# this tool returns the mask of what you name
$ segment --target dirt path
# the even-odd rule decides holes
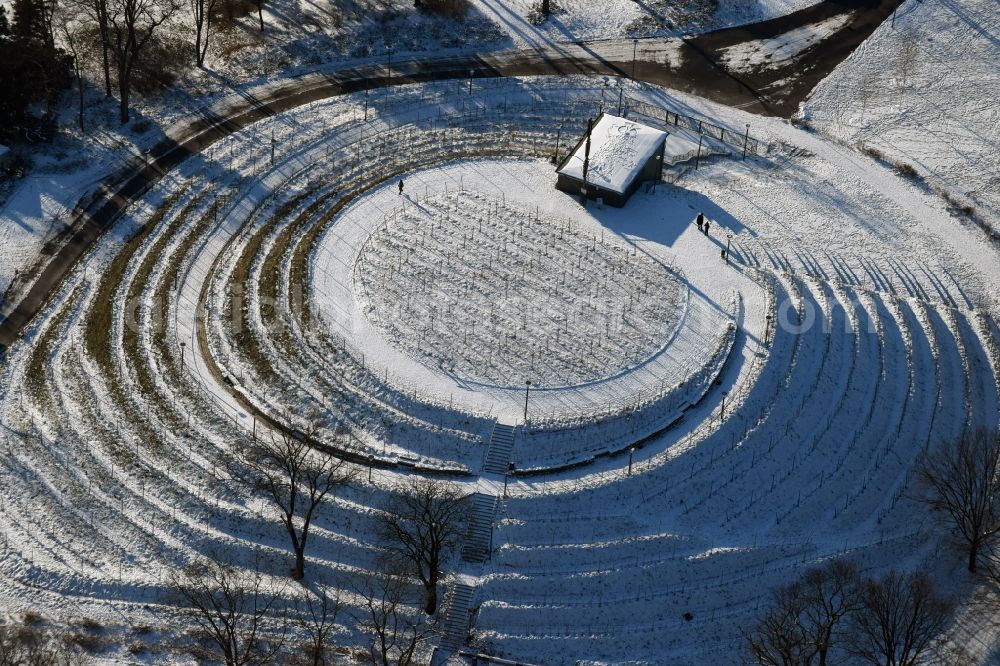
[[[820,80],[845,58],[894,10],[902,0],[829,0],[777,19],[682,39],[614,40],[576,43],[452,58],[421,58],[392,63],[391,84],[460,78],[489,76],[596,74],[630,77],[687,92],[763,115],[790,116]],[[72,225],[48,246],[57,249],[44,265],[28,272],[38,276],[0,326],[0,355],[17,340],[63,278],[103,232],[111,226],[125,206],[138,198],[173,168],[216,141],[259,120],[316,100],[390,83],[385,65],[376,64],[324,74],[310,74],[270,89],[263,98],[244,93],[226,117],[206,115],[190,124],[182,138],[160,142],[150,152],[149,164],[108,180],[98,195],[84,198],[74,213]],[[772,40],[840,16],[845,23],[831,34],[819,36],[790,58],[739,71],[726,65],[726,49],[761,40]]]

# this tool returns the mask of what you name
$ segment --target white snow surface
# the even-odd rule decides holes
[[[511,459],[547,465],[584,461],[580,468],[512,480],[499,510],[490,563],[459,569],[464,582],[477,584],[474,646],[518,661],[549,664],[582,662],[729,663],[771,588],[832,557],[850,555],[869,573],[925,567],[955,581],[963,559],[913,496],[912,463],[924,444],[952,440],[967,426],[997,426],[1000,398],[996,382],[1000,256],[977,230],[951,216],[943,200],[874,160],[820,135],[672,91],[630,86],[628,93],[683,113],[700,115],[741,136],[746,124],[771,149],[760,157],[716,156],[653,192],[640,191],[623,210],[586,208],[552,189],[553,168],[537,159],[465,159],[405,173],[408,194],[434,197],[464,189],[519,199],[524,208],[558,206],[550,219],[572,218],[681,266],[691,296],[712,310],[739,291],[738,336],[715,382],[669,431],[616,416],[599,425],[590,405],[575,405],[591,416],[574,427],[531,432],[517,440]],[[360,431],[356,447],[375,458],[409,455],[429,465],[476,470],[464,487],[499,496],[504,479],[478,472],[486,445],[479,437],[484,421],[450,408],[447,401],[407,403],[371,377],[357,380],[359,360],[341,350],[305,366],[263,332],[259,286],[247,293],[251,327],[278,379],[260,381],[218,322],[229,272],[259,231],[264,250],[328,186],[338,186],[346,171],[383,158],[381,135],[397,155],[426,145],[455,150],[487,116],[524,128],[518,146],[553,146],[555,107],[579,97],[596,110],[600,103],[600,80],[527,80],[477,88],[468,108],[455,83],[403,87],[375,100],[366,123],[359,96],[320,102],[263,121],[193,158],[151,191],[88,255],[8,357],[0,375],[0,439],[6,446],[0,473],[0,605],[12,614],[30,607],[59,618],[95,618],[117,641],[100,655],[108,664],[132,661],[126,650],[132,625],[186,626],[164,599],[172,569],[211,546],[221,546],[243,567],[273,560],[275,572],[288,567],[287,540],[272,510],[226,476],[225,456],[249,436],[254,423],[234,390],[285,422],[320,405],[350,425],[397,419],[406,426],[382,440]],[[358,611],[349,576],[377,566],[374,513],[404,470],[375,470],[370,484],[363,467],[315,527],[308,567],[341,589],[349,608]],[[123,284],[110,293],[96,289],[124,242],[160,210],[168,213],[123,269]],[[392,181],[355,201],[359,239],[401,204]],[[112,302],[109,367],[101,367],[85,348],[89,312]],[[990,661],[991,618],[974,617],[962,627],[979,664]],[[256,260],[250,268],[256,284],[288,279],[288,267]],[[693,344],[683,356],[701,360],[713,346],[709,325],[701,335],[677,336]],[[125,346],[131,296],[139,298],[140,339]],[[305,196],[272,231],[264,225],[297,194]],[[590,459],[654,433],[635,453]],[[263,140],[274,128],[281,141],[273,168]],[[709,236],[698,232],[691,221],[702,210],[713,223]],[[471,131],[442,131],[439,118],[462,119]],[[208,354],[195,335],[200,317],[207,318]],[[208,369],[218,361],[238,386],[230,387]],[[331,239],[351,215],[346,208],[331,222]],[[165,332],[151,325],[168,298]],[[736,262],[726,266],[719,251],[731,242]],[[360,639],[346,623],[338,638],[349,644]],[[504,97],[521,115],[499,117]],[[310,284],[319,293],[323,278],[318,269]],[[332,184],[309,179],[333,173]],[[354,148],[361,135],[374,145]]]
[[[632,184],[650,159],[659,152],[668,133],[639,123],[604,113],[595,124],[591,132],[587,182],[623,194]],[[559,173],[582,180],[588,141],[584,138],[563,166],[559,169]]]
[[[674,238],[669,226],[661,237],[632,238],[629,220],[657,218],[659,198],[641,197],[623,209],[582,207],[571,196],[555,189],[555,172],[547,162],[461,162],[408,174],[402,202],[395,183],[389,183],[358,200],[345,211],[320,244],[315,257],[313,295],[324,322],[379,374],[389,368],[400,386],[427,396],[447,396],[447,403],[513,423],[521,421],[525,380],[534,380],[530,411],[535,417],[564,415],[601,407],[636,393],[657,393],[694,374],[712,358],[734,313],[733,293],[752,288],[735,272],[705,273],[717,263],[695,237],[688,237],[695,247]],[[581,240],[609,246],[601,253],[619,257],[641,251],[642,261],[673,274],[665,288],[680,277],[685,283],[681,292],[640,289],[604,292],[598,282],[590,282],[594,304],[578,314],[564,300],[577,295],[570,291],[535,291],[534,313],[516,312],[510,328],[493,330],[490,318],[497,301],[471,288],[468,296],[456,301],[447,295],[447,282],[470,280],[457,274],[446,280],[429,275],[430,292],[416,284],[397,286],[400,298],[423,310],[440,309],[436,342],[421,344],[422,328],[405,341],[386,335],[386,327],[373,322],[357,271],[366,267],[358,258],[368,239],[379,237],[384,225],[394,226],[393,215],[400,208],[418,211],[447,187],[485,196],[465,196],[460,215],[489,224],[489,201],[502,197],[516,205],[555,231],[567,220]],[[620,316],[634,295],[646,307],[665,304],[668,309],[637,357],[623,354],[630,333]],[[492,256],[519,274],[530,262],[553,261],[544,255],[567,250],[541,235],[527,238],[522,253],[512,247]],[[601,369],[586,360],[568,361],[596,351],[618,354]],[[547,346],[556,346],[568,354],[565,368],[547,363]],[[528,285],[515,281],[514,288],[527,290],[535,280],[545,281],[549,269],[538,269]],[[445,264],[445,244],[434,244],[431,250]],[[488,257],[467,251],[461,259],[487,261]],[[413,317],[390,311],[382,316],[407,318],[407,325],[414,325]],[[443,309],[458,308],[448,328]],[[588,278],[610,279],[598,266]],[[532,326],[527,331],[519,326],[522,315]],[[475,269],[491,271],[490,267],[476,263]],[[588,261],[603,262],[587,253]],[[558,340],[556,334],[571,323]],[[595,339],[604,334],[608,342]]]
[[[8,289],[16,270],[23,272],[40,259],[39,251],[68,218],[81,196],[89,193],[106,171],[141,159],[141,152],[195,117],[212,114],[214,104],[224,106],[226,94],[242,99],[279,84],[282,78],[322,68],[338,68],[385,58],[391,48],[396,57],[432,53],[488,53],[516,47],[560,50],[560,44],[627,37],[675,37],[773,18],[813,5],[817,0],[700,0],[681,7],[665,0],[638,3],[631,0],[613,0],[599,4],[586,0],[553,0],[554,14],[545,22],[537,21],[538,0],[471,0],[465,18],[434,17],[415,10],[411,0],[350,3],[335,10],[308,0],[275,0],[262,7],[267,31],[259,34],[255,12],[235,20],[233,28],[213,32],[205,69],[191,67],[177,71],[178,82],[163,93],[132,96],[132,123],[123,127],[117,121],[116,100],[103,97],[100,71],[88,72],[86,131],[76,128],[75,95],[67,93],[60,115],[57,140],[50,146],[33,146],[28,153],[36,165],[30,177],[13,185],[13,191],[0,208],[0,295]],[[636,44],[624,42],[614,57],[624,63],[635,55],[677,66],[676,50],[659,43],[652,49],[641,40]],[[161,34],[172,44],[194,40],[187,11],[180,11],[167,22]],[[12,307],[8,301],[0,313]],[[10,294],[15,302],[21,294]]]
[[[62,230],[77,199],[107,174],[102,168],[96,167],[66,174],[35,174],[27,176],[18,186],[11,197],[0,207],[0,296],[7,289],[16,274],[29,268],[38,257],[44,244]]]
[[[958,206],[972,205],[981,220],[996,230],[1000,228],[1000,79],[1000,14],[996,0],[908,0],[898,10],[894,20],[884,21],[864,43],[819,84],[802,108],[804,119],[822,133],[856,147],[877,150],[891,162],[910,166],[933,187],[954,197]]]
[[[811,25],[800,27],[773,38],[748,41],[737,45],[723,49],[721,61],[732,70],[738,72],[745,72],[763,68],[783,66],[789,61],[797,57],[816,42],[833,34],[849,23],[854,18],[854,12],[847,12],[828,18]]]

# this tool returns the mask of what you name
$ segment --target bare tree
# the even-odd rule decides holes
[[[235,568],[214,558],[206,558],[190,565],[174,578],[174,586],[181,602],[195,612],[195,620],[205,635],[219,650],[227,666],[264,666],[272,663],[282,646],[286,627],[283,619],[278,620],[275,632],[269,635],[266,630],[276,603],[280,597],[281,587],[268,582],[259,571]]]
[[[901,33],[901,41],[899,50],[897,56],[896,67],[900,100],[901,103],[903,94],[909,80],[917,68],[920,54],[919,47],[919,37],[913,29],[904,29]]]
[[[203,68],[208,47],[211,24],[211,18],[217,4],[217,0],[189,0],[191,10],[194,21],[195,27],[196,65]]]
[[[358,618],[358,624],[369,638],[369,661],[376,666],[409,666],[415,662],[416,652],[430,634],[430,629],[421,613],[407,602],[409,586],[406,576],[390,571],[372,575],[364,577],[359,592],[364,601],[362,614]]]
[[[819,666],[826,666],[838,626],[844,617],[858,608],[860,603],[858,571],[855,565],[846,559],[837,559],[829,562],[824,566],[808,570],[798,585],[798,594],[803,598],[803,619],[810,640],[816,650],[817,662]]]
[[[109,22],[109,0],[74,0],[72,4],[80,13],[88,16],[97,28],[101,46],[101,61],[106,97],[112,97],[111,62],[111,44]]]
[[[380,517],[380,531],[392,552],[409,568],[415,572],[425,589],[425,613],[433,616],[437,607],[437,587],[444,564],[452,554],[468,521],[468,500],[454,484],[426,479],[414,479],[410,483],[397,487],[394,499]]]
[[[280,514],[295,556],[295,564],[292,576],[296,581],[304,578],[305,554],[312,524],[324,500],[338,487],[347,483],[354,476],[342,460],[313,450],[306,442],[283,433],[279,439],[272,438],[267,442],[261,441],[244,449],[240,457],[244,469],[234,469],[234,474],[270,497]]]
[[[969,550],[968,570],[975,573],[979,557],[984,549],[988,549],[1000,530],[1000,437],[982,428],[973,433],[964,435],[955,447],[940,446],[935,452],[924,451],[918,466],[920,478],[930,492],[923,499],[934,509],[948,514],[955,529],[962,537]]]
[[[951,616],[952,604],[938,595],[928,577],[920,572],[908,575],[891,572],[879,581],[867,580],[861,588],[860,608],[852,614],[849,651],[863,662],[875,666],[915,666],[941,639]]]
[[[804,601],[786,586],[772,592],[772,602],[765,610],[750,633],[746,635],[748,649],[752,662],[764,666],[803,666],[811,663],[815,653],[814,647],[810,644],[802,619]]]
[[[863,70],[857,82],[856,93],[861,102],[861,113],[860,120],[863,124],[867,108],[874,95],[879,89],[878,81],[874,72],[867,70]]]
[[[856,567],[847,560],[837,559],[819,567],[808,570],[800,579],[775,591],[772,605],[767,609],[752,633],[747,637],[751,656],[758,663],[772,666],[816,663],[820,666],[826,666],[834,643],[834,638],[844,617],[859,607],[858,576]]]
[[[118,75],[120,121],[124,124],[129,120],[129,105],[132,77],[139,57],[143,50],[149,43],[155,32],[178,8],[177,0],[108,0],[108,30]]]
[[[330,663],[329,656],[332,649],[331,638],[336,630],[336,621],[341,608],[341,601],[335,592],[331,597],[326,587],[321,586],[317,596],[305,589],[304,597],[299,615],[298,623],[308,639],[306,647],[306,659],[303,663],[313,666],[325,666]]]
[[[67,16],[61,15],[58,28],[63,42],[72,58],[72,65],[77,83],[78,95],[78,122],[81,132],[85,132],[84,119],[85,104],[84,95],[83,58],[81,41],[77,35],[78,26]]]

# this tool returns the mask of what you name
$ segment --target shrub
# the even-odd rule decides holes
[[[860,148],[862,153],[877,160],[884,160],[884,156],[882,152],[875,148],[867,145],[862,145]]]
[[[895,169],[898,174],[911,179],[917,179],[918,174],[915,168],[911,165],[907,163],[895,163]]]
[[[85,618],[78,623],[83,628],[89,631],[100,631],[104,628],[101,624],[92,618]]]
[[[76,632],[71,634],[66,637],[67,642],[80,648],[89,653],[94,653],[100,651],[104,646],[104,639],[89,633]]]
[[[30,626],[39,624],[43,620],[42,616],[38,613],[33,611],[27,611],[22,614],[22,621],[24,625]]]
[[[154,38],[151,42],[141,53],[133,75],[132,84],[135,90],[143,94],[147,94],[167,88],[175,82],[180,72],[184,70],[193,58],[193,46],[184,41],[176,39],[162,39]]]
[[[469,0],[420,0],[414,4],[425,12],[429,14],[451,18],[462,18],[466,16],[470,8]]]

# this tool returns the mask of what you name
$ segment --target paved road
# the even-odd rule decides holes
[[[393,62],[391,74],[382,63],[345,69],[332,73],[316,73],[293,79],[259,97],[243,92],[225,116],[206,114],[189,125],[178,139],[162,141],[151,150],[148,165],[111,177],[100,192],[79,204],[68,229],[48,245],[47,263],[28,273],[38,275],[16,306],[0,324],[0,354],[16,340],[85,251],[114,223],[124,206],[137,199],[171,169],[223,137],[261,119],[316,100],[380,85],[469,77],[470,70],[477,76],[599,74],[631,76],[645,81],[688,92],[763,115],[790,116],[818,82],[858,46],[903,0],[826,0],[814,6],[777,19],[681,39],[613,40],[575,43],[451,58],[422,58]],[[740,44],[779,37],[793,30],[852,12],[851,19],[837,32],[815,41],[793,60],[748,72],[733,72],[724,65],[723,50]]]

